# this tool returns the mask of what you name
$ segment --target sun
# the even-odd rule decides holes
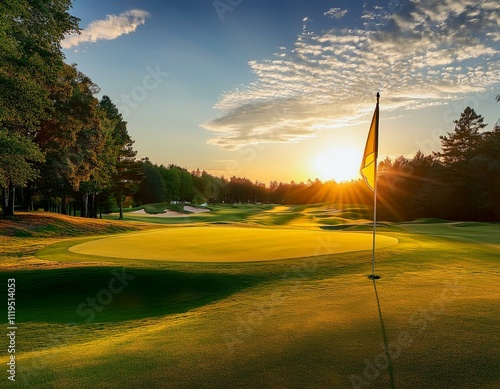
[[[359,177],[359,169],[362,157],[362,152],[350,147],[337,147],[329,150],[318,155],[315,160],[315,167],[319,179],[323,181],[334,180],[337,182],[350,181]]]

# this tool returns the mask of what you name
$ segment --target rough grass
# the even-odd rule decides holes
[[[28,295],[20,299],[31,307],[19,325],[17,386],[21,388],[302,388],[353,388],[352,379],[360,379],[362,388],[389,388],[388,374],[383,362],[381,330],[373,285],[366,277],[370,270],[370,252],[334,254],[320,252],[321,256],[301,259],[252,263],[200,264],[125,260],[96,266],[98,258],[81,256],[74,262],[60,262],[55,271],[32,271],[39,259],[1,274],[2,289],[7,277],[20,277],[19,292]],[[500,354],[498,305],[500,301],[499,272],[500,225],[467,225],[458,227],[448,223],[426,224],[421,222],[406,224],[385,224],[384,234],[397,237],[400,244],[378,251],[376,272],[382,276],[377,286],[385,327],[394,356],[394,374],[397,388],[500,388],[498,360]],[[122,264],[127,272],[139,275],[120,293],[90,323],[63,316],[57,321],[58,309],[68,312],[86,297],[94,298],[108,287],[112,269],[121,270]],[[182,310],[165,311],[169,294],[175,298],[182,284],[209,298],[199,303],[190,293]],[[308,208],[303,208],[294,222],[298,226],[313,222]],[[120,306],[141,300],[136,318]],[[20,244],[11,248],[11,256],[22,262],[25,256]],[[4,250],[17,237],[5,237]],[[253,216],[247,213],[246,221],[256,217],[265,218],[260,211]],[[38,238],[23,238],[28,246]]]
[[[40,212],[19,212],[15,217],[7,219],[0,217],[0,265],[2,269],[13,268],[21,268],[25,269],[33,267],[53,267],[58,265],[52,261],[48,262],[41,261],[33,254],[40,249],[49,245],[71,237],[92,236],[96,235],[148,229],[157,227],[147,223],[135,222],[125,223],[116,221],[80,218]]]
[[[105,220],[82,218],[39,212],[17,213],[13,218],[0,218],[0,236],[9,237],[32,237],[41,238],[66,237],[107,233],[121,232],[147,228],[151,227],[143,223],[133,223],[127,224]]]

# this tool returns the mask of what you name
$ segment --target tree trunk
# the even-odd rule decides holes
[[[119,220],[123,220],[124,219],[123,214],[123,196],[121,192],[119,194]]]
[[[1,204],[0,204],[3,211],[5,212],[7,208],[7,192],[5,187],[2,187],[1,194]]]
[[[91,204],[90,209],[89,218],[96,218],[96,204],[95,193],[92,193],[91,201],[90,204]]]
[[[94,199],[94,195],[92,192],[91,196],[89,193],[89,208],[87,217],[89,218],[93,218],[94,212],[94,204],[95,206]]]
[[[9,184],[8,189],[8,195],[6,207],[4,209],[4,215],[7,216],[13,216],[14,214],[15,191],[15,187],[11,184]]]
[[[32,191],[32,185],[30,181],[26,189],[26,200],[28,204],[28,210],[31,211],[35,211],[34,206],[33,196]]]
[[[65,195],[62,197],[61,204],[61,214],[66,215],[67,215],[67,198]]]
[[[94,216],[97,220],[99,213],[100,208],[99,201],[99,194],[96,194],[95,197],[95,212]]]
[[[83,206],[81,212],[81,217],[87,217],[88,215],[88,195],[86,192],[83,196]]]

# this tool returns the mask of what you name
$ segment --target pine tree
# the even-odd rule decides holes
[[[455,131],[441,137],[442,151],[436,155],[445,168],[438,180],[442,183],[441,189],[437,191],[436,197],[443,197],[450,208],[450,218],[464,220],[474,220],[478,218],[480,213],[480,208],[482,185],[478,185],[478,173],[474,159],[485,136],[483,129],[488,125],[484,123],[484,118],[475,112],[471,107],[467,107],[458,120],[454,120],[455,126]]]
[[[488,125],[484,123],[484,118],[476,113],[471,107],[467,107],[461,115],[460,119],[454,120],[455,126],[455,132],[446,134],[448,136],[440,136],[442,147],[442,152],[436,154],[446,167],[456,163],[463,162],[469,162],[473,157],[477,147],[481,141],[483,134],[480,132]]]
[[[119,219],[123,221],[123,202],[125,197],[134,193],[138,190],[140,182],[145,178],[141,171],[141,163],[136,160],[137,151],[133,149],[134,142],[128,133],[127,124],[118,110],[116,106],[106,94],[100,101],[99,106],[105,113],[107,119],[110,121],[113,128],[112,135],[112,145],[107,149],[113,149],[114,161],[114,173],[111,178],[112,180],[112,190],[119,208]]]

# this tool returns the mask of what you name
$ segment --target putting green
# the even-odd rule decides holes
[[[183,227],[122,234],[107,238],[93,240],[73,246],[68,251],[81,254],[130,259],[177,261],[202,262],[244,262],[274,260],[289,258],[295,258],[367,250],[372,249],[372,235],[365,233],[279,229],[269,229],[234,227],[221,227]],[[393,245],[399,242],[396,238],[378,235],[375,247],[380,248]]]

